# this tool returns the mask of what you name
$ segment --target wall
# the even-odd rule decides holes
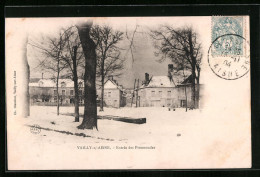
[[[32,103],[41,102],[56,102],[56,95],[54,95],[54,90],[56,90],[56,87],[36,87],[33,86],[29,87],[30,99],[31,105]],[[73,104],[74,102],[74,98],[75,94],[74,89],[73,87],[63,87],[65,88],[60,87],[59,89],[59,93],[61,101],[61,104]],[[81,89],[82,91],[82,95],[79,95],[80,99],[80,103],[84,103],[83,96],[83,89]],[[65,90],[65,94],[63,96],[62,91]],[[70,94],[70,91],[73,90],[73,95]],[[44,95],[46,96],[43,96]]]
[[[152,88],[146,88],[142,89],[139,91],[140,101],[140,106],[145,107],[184,107],[185,105],[181,103],[186,101],[185,91],[185,87],[183,86],[180,87],[172,87],[166,88],[162,87]],[[187,97],[187,101],[188,107],[190,106],[191,102],[191,87],[189,86],[186,87]]]
[[[119,108],[120,106],[120,100],[121,102],[120,95],[120,90],[118,89],[105,89],[104,92],[104,102],[105,106],[109,106]]]

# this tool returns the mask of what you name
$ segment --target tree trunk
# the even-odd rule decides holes
[[[103,103],[104,105],[104,60],[102,57],[101,70],[101,98],[100,107],[100,111],[104,111],[103,105],[104,107]]]
[[[78,82],[77,67],[76,58],[77,60],[77,48],[75,45],[73,48],[74,51],[72,52],[74,52],[72,60],[73,60],[73,77],[74,85],[75,95],[74,99],[75,111],[75,122],[79,122],[79,93]]]
[[[197,83],[195,84],[197,85],[196,98],[197,102],[196,100],[197,108],[200,108],[200,72],[198,69],[198,76],[196,78]]]
[[[138,96],[139,82],[139,78],[137,82],[136,96],[136,107],[138,107]]]
[[[59,95],[59,89],[58,85],[59,79],[59,66],[56,68],[58,68],[57,77],[56,81],[57,80],[56,86],[57,94],[57,114],[59,117],[59,105],[60,107],[59,102],[59,98],[60,100]]]
[[[196,103],[195,105],[196,101],[196,97],[195,94],[196,90],[195,86],[196,88],[195,83],[195,74],[193,68],[192,70],[192,77],[191,92],[191,108],[193,109],[197,108],[195,107]]]
[[[84,86],[84,116],[82,124],[77,128],[82,129],[92,129],[96,128],[97,130],[97,116],[96,95],[96,54],[95,50],[96,46],[94,42],[90,37],[89,33],[91,29],[93,22],[89,21],[79,26],[77,26],[79,35],[83,50],[85,58],[85,65]]]
[[[131,107],[132,107],[134,97],[135,93],[136,78],[135,80],[134,85],[134,89],[132,94]]]
[[[23,99],[23,104],[22,115],[23,117],[27,117],[30,116],[30,102],[29,87],[30,73],[30,69],[27,58],[27,51],[28,35],[26,35],[25,38],[25,40],[23,48],[23,65],[24,73],[23,78],[24,76],[24,82],[26,82],[22,84],[25,84],[22,86],[24,91],[23,95],[21,99],[22,101]]]
[[[196,91],[195,86],[196,88],[195,84],[196,74],[195,72],[196,68],[196,59],[194,57],[193,43],[192,38],[192,31],[190,31],[188,37],[189,39],[190,57],[192,61],[191,60],[192,76],[192,81],[191,96],[191,108],[196,108],[196,98],[195,93]]]
[[[186,113],[187,111],[187,105],[188,103],[187,96],[186,83],[184,87],[185,91],[185,93],[186,105],[185,103]],[[184,66],[183,67],[183,71],[184,81],[186,79],[185,75]]]
[[[30,67],[28,63],[28,59],[27,61],[27,82],[28,80],[27,85],[27,109],[26,107],[27,110],[27,114],[26,112],[27,116],[30,116],[30,96],[29,89],[30,75]]]
[[[60,49],[58,52],[57,61],[57,81],[56,85],[57,95],[57,114],[59,117],[59,109],[60,105],[59,100],[60,102],[59,91],[59,77],[61,69],[60,68],[60,57],[59,59],[60,55],[60,51],[62,47],[61,46],[62,45],[61,42],[62,40],[60,36]]]

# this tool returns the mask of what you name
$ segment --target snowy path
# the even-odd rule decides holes
[[[12,120],[8,120],[8,126],[13,128],[8,130],[8,149],[10,153],[9,158],[14,159],[19,155],[20,158],[16,160],[16,164],[12,164],[12,168],[27,169],[69,169],[73,168],[80,169],[103,169],[108,168],[108,162],[110,169],[130,168],[162,168],[166,166],[173,168],[207,168],[227,166],[232,168],[235,161],[241,161],[240,165],[244,163],[247,165],[251,155],[248,149],[251,143],[247,137],[250,133],[249,129],[250,125],[245,118],[238,119],[230,113],[230,118],[222,117],[218,110],[210,110],[212,117],[206,111],[196,110],[185,112],[184,108],[173,111],[168,111],[167,108],[123,108],[119,109],[109,108],[105,108],[105,112],[98,112],[98,115],[108,115],[134,117],[146,117],[148,123],[142,124],[133,124],[109,120],[98,119],[98,125],[99,131],[84,130],[80,130],[76,128],[80,123],[75,123],[73,116],[56,115],[56,107],[39,107],[35,106],[31,108],[31,115],[28,119]],[[41,127],[80,134],[83,133],[91,137],[78,136],[51,131],[41,130],[40,134],[34,134],[30,132],[30,127],[25,125],[34,125],[35,123]],[[77,146],[109,146],[111,150],[80,150]],[[127,150],[117,149],[117,147],[127,147],[134,146],[156,147],[154,150]],[[73,113],[74,107],[61,107],[60,113]],[[86,160],[86,164],[76,162],[75,158],[82,162]],[[112,158],[117,167],[110,163]],[[90,164],[91,160],[95,160],[95,164]],[[83,108],[81,107],[79,112],[83,113]],[[179,159],[175,161],[171,159]]]

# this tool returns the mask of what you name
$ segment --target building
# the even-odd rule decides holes
[[[126,101],[125,92],[123,86],[118,84],[116,80],[113,79],[113,76],[109,76],[108,80],[104,83],[104,106],[110,107],[114,107],[117,108],[122,107],[126,105]],[[97,91],[98,98],[100,101],[101,97],[101,86]]]
[[[33,79],[29,84],[30,101],[31,105],[35,105],[52,106],[57,105],[57,95],[56,82],[51,79]],[[109,79],[105,82],[104,89],[104,106],[119,108],[120,107],[125,106],[125,101],[124,90],[122,86],[117,84],[116,80],[113,80],[113,77],[109,77]],[[74,87],[74,82],[70,79],[59,79],[59,88],[58,88],[60,100],[60,105],[69,106],[74,104],[74,98],[75,94]],[[81,79],[78,80],[79,86],[79,104],[82,105],[84,104],[84,81]],[[101,87],[97,91],[97,105],[99,105],[100,98],[101,92]]]
[[[187,78],[186,79],[183,75],[175,76],[171,74],[173,71],[173,65],[169,64],[171,65],[168,65],[168,75],[162,76],[155,76],[149,77],[149,73],[145,73],[145,79],[141,87],[135,90],[136,93],[138,90],[138,104],[142,107],[149,107],[147,106],[156,107],[172,107],[176,108],[181,107],[186,107],[186,103],[189,108],[191,104],[191,76],[188,71],[187,73],[186,71]],[[186,95],[185,92],[185,88],[186,90]],[[187,95],[187,100],[186,98]]]
[[[33,105],[56,105],[57,103],[57,92],[56,83],[54,80],[50,79],[34,79],[35,82],[31,82],[29,83],[30,103]],[[70,79],[59,79],[58,90],[59,91],[60,103],[62,105],[70,105],[74,104],[74,98],[75,94],[74,89],[74,82]],[[79,79],[79,103],[83,105],[83,95],[84,91],[83,90],[84,86],[83,81],[82,79]]]

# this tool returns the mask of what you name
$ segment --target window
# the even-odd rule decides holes
[[[111,97],[111,92],[108,92],[108,97]]]
[[[79,88],[82,88],[83,87],[83,83],[81,82],[79,82]]]
[[[54,95],[57,95],[57,90],[54,90]]]
[[[70,94],[72,97],[74,93],[73,90],[70,90]]]
[[[186,100],[181,100],[181,107],[186,107]]]
[[[79,90],[79,95],[82,95],[82,90]]]
[[[66,87],[66,83],[65,82],[61,82],[61,87]]]
[[[62,96],[65,96],[65,90],[62,90]]]
[[[159,97],[162,97],[162,91],[159,91]]]
[[[81,104],[83,103],[83,99],[81,97],[79,100],[80,105]]]
[[[151,91],[151,96],[155,96],[155,91]]]
[[[171,91],[168,91],[167,94],[168,97],[171,97]]]

